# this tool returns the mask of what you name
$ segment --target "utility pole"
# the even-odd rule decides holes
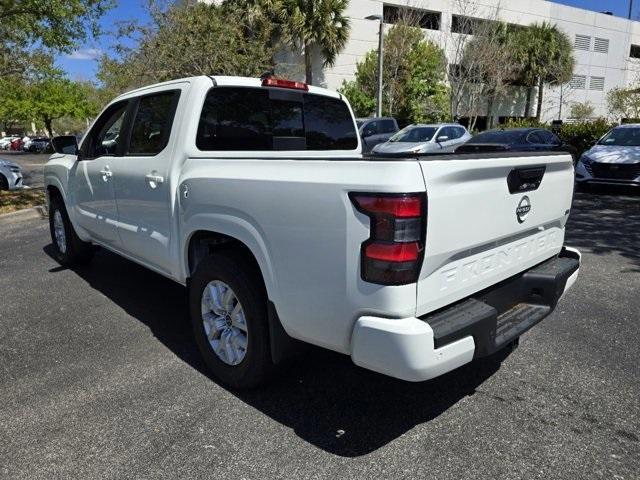
[[[364,18],[370,20],[379,20],[379,36],[378,53],[377,76],[377,91],[376,114],[377,118],[382,116],[382,104],[383,72],[383,48],[384,28],[383,30],[384,20],[382,15],[370,15]]]

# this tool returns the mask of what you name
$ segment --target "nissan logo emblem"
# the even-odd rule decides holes
[[[530,200],[528,196],[524,196],[520,201],[516,209],[516,216],[519,223],[523,223],[531,209],[531,204]]]

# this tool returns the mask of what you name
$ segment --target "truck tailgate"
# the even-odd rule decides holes
[[[565,226],[572,203],[574,175],[572,160],[569,154],[541,154],[500,155],[474,154],[460,156],[425,158],[420,160],[427,191],[427,228],[424,260],[417,287],[417,316],[423,315],[484,289],[527,269],[557,254],[563,245]]]

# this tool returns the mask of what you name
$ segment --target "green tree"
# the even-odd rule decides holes
[[[512,49],[516,62],[520,64],[519,83],[527,87],[527,95],[525,105],[525,116],[529,115],[533,87],[537,89],[537,97],[536,120],[541,120],[543,97],[545,85],[559,85],[567,82],[571,79],[575,63],[572,43],[568,36],[555,25],[543,22],[533,24],[525,28],[516,29],[513,39]]]
[[[28,101],[25,106],[25,114],[29,115],[43,125],[48,135],[53,136],[53,121],[64,117],[79,118],[86,118],[94,116],[99,108],[97,104],[91,101],[88,92],[92,88],[89,84],[76,83],[64,78],[56,77],[50,77],[29,85],[27,92]]]
[[[595,109],[593,105],[588,101],[583,102],[576,102],[572,103],[570,109],[570,113],[571,117],[580,121],[586,121],[594,116]]]
[[[618,119],[640,119],[640,89],[637,87],[626,89],[617,87],[610,90],[607,94],[607,102],[610,115]]]
[[[273,25],[263,16],[248,16],[233,5],[211,5],[200,3],[179,2],[165,9],[151,8],[151,25],[129,25],[122,33],[122,41],[118,48],[119,58],[103,56],[97,77],[111,96],[128,89],[150,83],[197,75],[229,75],[258,76],[271,68],[274,49],[271,43]],[[135,47],[127,47],[127,37],[134,37],[137,41]]]
[[[493,114],[494,105],[498,99],[503,98],[509,93],[511,87],[516,84],[519,76],[519,65],[514,59],[512,48],[515,27],[502,22],[495,21],[483,23],[483,31],[477,33],[465,46],[460,67],[465,70],[468,84],[467,93],[470,102],[479,103],[486,98],[488,125],[489,129],[493,127],[495,118]],[[470,123],[470,128],[474,128],[476,114]]]
[[[383,115],[395,116],[401,124],[431,121],[441,121],[449,119],[449,91],[445,81],[445,67],[446,63],[444,52],[432,42],[425,40],[422,31],[418,28],[402,24],[395,24],[385,35],[385,45],[383,63],[383,96],[382,109]],[[377,83],[377,49],[367,53],[363,61],[357,64],[354,81],[344,82],[340,90],[349,100],[358,116],[368,116],[374,112]]]
[[[46,65],[46,60],[38,50],[70,51],[80,42],[86,39],[88,35],[97,35],[99,31],[98,19],[113,5],[112,0],[0,0],[0,76],[20,74],[34,66]]]
[[[25,124],[30,118],[29,105],[27,88],[24,82],[18,77],[9,76],[4,78],[0,78],[0,130],[6,131],[17,124]]]
[[[332,66],[335,62],[337,56],[344,48],[349,37],[350,23],[345,11],[348,5],[348,0],[283,0],[278,13],[281,40],[294,49],[302,50],[304,55],[306,83],[313,84],[313,78],[312,67],[314,54],[318,53],[322,56],[324,66]]]

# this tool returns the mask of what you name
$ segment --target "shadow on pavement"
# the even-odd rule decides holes
[[[567,227],[565,244],[582,249],[587,249],[593,253],[599,255],[617,253],[630,260],[634,272],[640,272],[640,188],[610,187],[598,187],[592,186],[587,192],[576,193],[570,218]]]
[[[506,350],[496,355],[473,363],[432,381],[413,384],[397,380],[356,367],[347,356],[317,348],[310,347],[304,355],[284,367],[280,375],[266,387],[248,392],[228,390],[238,398],[294,431],[302,439],[333,454],[351,457],[367,454],[385,445],[420,424],[434,419],[465,397],[474,394],[476,388],[494,373],[508,354]],[[90,286],[110,299],[134,318],[146,325],[162,343],[182,360],[212,380],[202,362],[192,337],[188,314],[186,290],[181,286],[136,264],[104,250],[99,250],[90,266],[74,269]],[[53,246],[49,245],[43,250],[51,256]],[[61,269],[57,267],[50,270],[53,274]]]

